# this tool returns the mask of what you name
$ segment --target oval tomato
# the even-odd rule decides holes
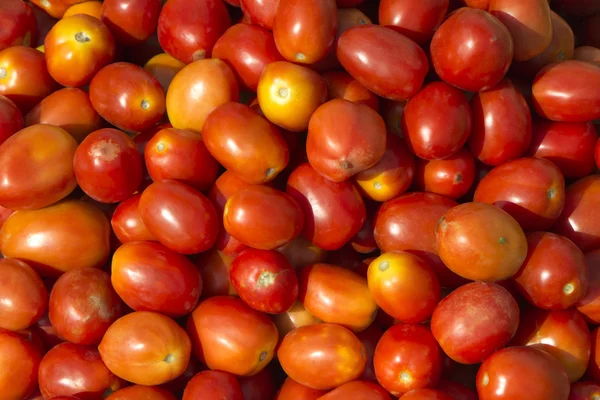
[[[344,71],[331,71],[323,74],[323,77],[327,83],[329,96],[329,99],[343,99],[366,105],[377,111],[379,110],[379,97],[367,89],[350,75]]]
[[[152,387],[137,385],[126,387],[114,392],[105,399],[108,400],[134,400],[142,398],[146,400],[176,400],[175,396],[169,392],[158,387]]]
[[[432,37],[435,31],[442,22],[448,10],[449,4],[449,0],[430,0],[415,2],[408,0],[382,0],[379,6],[379,22],[380,24],[391,28],[401,33],[419,44],[424,44]]]
[[[206,396],[227,400],[245,400],[239,383],[234,375],[227,372],[219,371],[202,371],[196,375],[190,380],[185,389],[182,400],[192,400]]]
[[[21,112],[14,102],[5,96],[0,95],[0,145],[7,139],[15,133],[22,129],[24,126],[24,119]]]
[[[3,27],[2,35],[0,33],[0,51],[8,47],[21,45],[26,46],[30,46],[36,43],[37,31],[36,17],[31,6],[24,2],[19,0],[6,0],[0,7],[0,23]]]
[[[318,398],[321,400],[344,400],[350,398],[357,400],[389,400],[389,395],[387,391],[380,386],[372,382],[362,381],[358,380],[356,381],[352,381],[342,385],[323,396]]]
[[[2,395],[9,399],[21,399],[26,398],[35,391],[38,384],[38,370],[42,357],[41,348],[22,334],[2,329],[0,332],[0,360],[3,366],[2,374],[0,374],[0,387],[2,391]]]
[[[274,400],[317,400],[328,392],[324,390],[313,389],[299,383],[288,377],[287,377],[281,387]]]
[[[154,77],[159,82],[166,93],[173,79],[178,72],[185,67],[185,64],[166,53],[161,53],[154,56],[144,64],[144,69]]]
[[[464,147],[452,156],[439,160],[428,160],[418,159],[416,164],[415,181],[415,186],[418,190],[435,193],[442,195],[455,200],[467,194],[473,185],[475,178],[475,163],[473,155]]]
[[[118,43],[124,46],[132,46],[141,43],[147,39],[155,32],[157,25],[159,16],[162,6],[162,0],[104,0],[101,12],[101,20],[109,29]]]
[[[588,289],[585,294],[575,306],[586,319],[590,323],[597,325],[600,323],[600,250],[596,250],[585,254],[585,258],[588,272]]]
[[[144,241],[156,241],[156,238],[150,232],[142,221],[138,208],[141,196],[139,193],[118,204],[111,217],[111,224],[113,232],[121,243],[126,243],[132,241],[136,241],[140,240]]]

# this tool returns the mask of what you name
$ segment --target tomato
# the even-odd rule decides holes
[[[227,400],[245,400],[239,384],[234,375],[227,372],[219,371],[203,371],[194,376],[189,382],[185,389],[183,396],[183,400],[192,400],[206,396]]]
[[[380,386],[371,382],[356,380],[358,381],[352,381],[342,385],[323,396],[318,398],[321,400],[344,400],[350,398],[357,400],[389,400],[390,398],[388,392]]]
[[[138,208],[143,222],[151,233],[163,244],[172,250],[184,254],[192,254],[202,252],[211,248],[215,243],[219,227],[218,217],[214,207],[208,198],[195,189],[183,183],[171,179],[153,183],[143,191]]]
[[[527,102],[510,80],[506,78],[493,87],[474,95],[470,102],[473,119],[473,130],[468,142],[472,154],[482,162],[489,165],[499,165],[524,154],[530,144],[532,127],[531,116]]]
[[[254,184],[264,183],[272,180],[287,166],[289,159],[289,149],[279,129],[262,116],[253,110],[249,106],[234,102],[230,102],[217,107],[207,118],[202,131],[202,137],[209,151],[216,159],[223,166],[248,182]]]
[[[230,270],[231,282],[242,300],[256,310],[266,313],[277,314],[288,311],[293,305],[298,297],[298,279],[294,269],[284,255],[274,250],[267,250],[245,249],[233,260]]]
[[[442,22],[448,10],[449,0],[429,0],[417,2],[413,2],[409,0],[383,0],[379,6],[379,23],[395,30],[413,40],[419,44],[425,44],[433,35],[435,31]]]
[[[175,128],[193,131],[199,134],[209,113],[217,107],[230,101],[239,101],[239,87],[234,74],[225,62],[217,59],[208,59],[194,62],[181,69],[174,77],[169,87],[166,98],[166,108],[170,122]]]
[[[115,56],[115,41],[108,28],[96,18],[83,14],[79,14],[62,19],[55,24],[46,37],[44,44],[47,65],[50,75],[59,83],[64,86],[82,86],[88,84],[99,70],[106,65],[112,62]]]
[[[548,311],[531,308],[527,308],[522,313],[518,331],[511,344],[533,346],[549,353],[561,363],[565,369],[571,382],[575,382],[581,378],[586,370],[590,356],[591,340],[590,332],[585,320],[579,312],[574,309],[554,311]]]
[[[386,130],[385,123],[379,114],[368,106],[341,99],[333,99],[316,109],[310,119],[306,147],[307,156],[312,167],[319,173],[329,180],[336,182],[345,181],[354,175],[375,165],[382,157],[386,149]]]
[[[583,61],[569,60],[559,63],[551,64],[543,68],[535,78],[532,89],[534,106],[538,114],[553,121],[580,122],[586,122],[600,118],[600,67]]]
[[[274,398],[278,388],[278,382],[275,381],[274,372],[274,368],[267,367],[255,375],[251,376],[240,377],[238,380],[245,400],[255,400],[272,399]],[[279,373],[281,369],[277,369],[277,373]]]
[[[147,39],[155,32],[162,6],[162,0],[104,0],[101,13],[101,21],[109,28],[115,39],[120,45],[127,46],[131,46],[141,43]]]
[[[202,191],[209,189],[216,179],[219,171],[219,164],[209,152],[205,143],[206,135],[201,136],[193,132],[172,128],[166,128],[159,131],[149,140],[144,153],[147,168],[151,178],[155,181],[170,179],[178,180]]]
[[[318,400],[319,398],[328,392],[324,390],[313,389],[299,383],[288,377],[287,377],[281,387],[276,396],[274,400]]]
[[[366,218],[366,207],[356,187],[350,182],[332,182],[321,175],[307,163],[296,168],[288,179],[286,192],[295,199],[304,212],[304,222],[303,235],[318,247],[325,250],[336,250],[341,248],[359,232]]]
[[[337,56],[344,69],[365,87],[380,96],[394,100],[405,100],[415,95],[421,87],[429,69],[427,58],[424,52],[416,43],[402,35],[390,29],[376,25],[363,25],[348,29],[339,37],[337,47]]]
[[[420,92],[409,100],[404,110],[401,121],[403,134],[407,144],[413,153],[421,158],[429,160],[446,158],[456,153],[466,142],[471,132],[471,111],[466,97],[463,92],[443,82],[433,82],[423,87]]]
[[[215,248],[204,253],[200,254],[195,257],[194,262],[201,274],[202,278],[202,289],[201,298],[207,298],[219,295],[235,295],[236,292],[230,280],[230,267],[233,257],[226,255]]]
[[[108,400],[134,400],[142,398],[146,400],[176,400],[175,396],[169,392],[161,388],[136,385],[126,387],[114,392],[105,399]]]
[[[354,272],[340,266],[328,264],[315,264],[311,266],[302,268],[298,273],[299,287],[299,299],[310,313],[317,318],[325,322],[338,324],[354,331],[359,332],[367,328],[373,321],[378,308],[369,290],[366,279]]]
[[[581,300],[588,290],[588,276],[586,263],[583,253],[575,244],[565,237],[556,234],[545,232],[534,232],[527,234],[528,250],[527,257],[521,268],[513,278],[519,291],[529,302],[537,307],[550,310],[565,309],[571,307]]]
[[[333,46],[337,27],[337,9],[335,0],[280,0],[274,17],[272,30],[277,48],[283,57],[289,61],[305,64],[313,64],[325,57]]]
[[[415,324],[397,324],[388,329],[384,334],[377,345],[374,357],[375,372],[379,383],[393,395],[397,397],[413,389],[434,386],[440,378],[442,363],[442,353],[429,328]]]
[[[447,158],[435,160],[428,160],[418,159],[416,164],[415,181],[415,187],[419,190],[440,194],[452,199],[457,199],[465,195],[473,185],[475,178],[475,164],[474,159],[470,152],[465,148],[461,148],[458,152]]]
[[[102,11],[102,1],[91,0],[93,1],[85,1],[81,3],[71,5],[63,14],[63,18],[79,14],[86,14],[96,18],[100,20]]]
[[[38,369],[42,356],[41,349],[26,336],[19,333],[2,329],[0,332],[0,362],[2,362],[3,367],[0,373],[0,387],[2,391],[2,396],[8,399],[13,400],[22,399],[33,393],[37,386],[38,380]]]
[[[594,125],[590,122],[557,122],[540,120],[533,123],[533,136],[528,154],[536,157],[550,160],[559,168],[565,177],[578,179],[591,174],[594,168],[594,147],[598,137]]]
[[[263,114],[268,120],[284,129],[296,132],[304,131],[308,128],[310,119],[315,110],[327,100],[328,93],[326,81],[317,73],[306,67],[283,61],[277,61],[269,64],[264,68],[258,82],[257,89],[258,102]]]
[[[176,253],[156,242],[145,242],[141,241],[126,243],[117,249],[112,259],[112,271],[111,280],[117,293],[129,307],[137,311],[155,311],[173,317],[181,317],[191,312],[195,307],[199,299],[202,289],[202,281],[200,273],[193,263],[184,256]]]
[[[189,362],[191,351],[191,342],[184,329],[171,319],[161,314],[150,312],[141,311],[128,314],[114,322],[104,336],[98,348],[104,362],[109,369],[116,375],[135,384],[150,386],[162,384],[175,378],[184,372]]]
[[[24,119],[22,113],[13,101],[2,95],[0,95],[0,145],[7,139],[15,133],[22,129],[24,126]]]
[[[101,358],[99,352],[93,347],[67,343],[62,343],[52,348],[42,359],[39,368],[39,388],[45,399],[60,395],[67,396],[85,393],[89,400],[101,400],[105,391],[117,390],[123,386],[123,382],[108,369]]]
[[[253,91],[256,91],[261,73],[268,64],[278,61],[284,61],[276,46],[274,38],[272,33],[265,29],[258,26],[246,24],[236,24],[227,30],[216,42],[213,49],[213,57],[218,58],[228,63],[236,75],[240,84]]]
[[[224,3],[220,0],[169,0],[162,9],[158,22],[157,34],[160,45],[165,51],[180,61],[188,64],[198,60],[210,58],[212,49],[217,40],[231,26],[231,19]]]
[[[110,276],[105,272],[95,268],[82,268],[69,271],[64,274],[57,280],[52,289],[49,305],[49,317],[52,324],[60,336],[72,343],[87,345],[98,345],[110,325],[123,314],[123,305],[121,300],[111,285]]]
[[[277,354],[283,369],[290,378],[303,385],[313,389],[324,390],[329,390],[358,378],[365,368],[366,358],[364,347],[357,337],[349,330],[337,324],[322,323],[297,328],[286,335],[281,343]]]
[[[303,210],[292,196],[284,192],[263,185],[253,185],[237,191],[228,199],[223,212],[224,227],[229,234],[247,246],[259,249],[271,250],[284,245],[299,235],[302,230],[304,222],[304,215]]]
[[[600,396],[600,385],[594,382],[588,381],[581,381],[572,384],[568,400],[592,400],[596,397]]]
[[[61,19],[68,8],[70,4],[68,4],[62,0],[46,0],[48,1],[40,0],[30,0],[33,5],[38,7],[51,17],[57,19]]]
[[[13,46],[0,51],[0,94],[6,97],[15,103],[22,113],[26,113],[31,109],[39,102],[54,91],[57,85],[48,72],[46,64],[46,60],[43,53],[31,48],[22,46]]]
[[[575,243],[582,251],[586,252],[600,248],[600,226],[596,221],[600,216],[597,212],[596,204],[600,195],[600,176],[596,175],[591,175],[575,182],[568,186],[566,190],[564,210],[554,226],[553,231],[566,237]]]
[[[52,348],[58,344],[66,341],[59,336],[55,327],[51,323],[48,316],[47,312],[34,326],[32,326],[30,331],[38,337],[40,338],[44,350]]]
[[[436,387],[436,389],[441,391],[446,394],[451,396],[455,400],[479,400],[475,392],[469,388],[457,382],[446,380],[441,380]]]
[[[545,351],[529,346],[525,347],[518,346],[499,350],[484,361],[480,368],[476,379],[477,389],[480,400],[498,400],[502,399],[521,400],[567,400],[570,388],[568,376],[561,364]]]
[[[30,266],[23,262],[16,259],[0,258],[0,282],[3,292],[3,300],[0,304],[0,328],[16,331],[25,329],[34,324],[42,317],[48,305],[48,293],[42,281],[39,276]]]
[[[21,259],[27,263],[43,276],[55,276],[72,269],[103,266],[108,257],[110,248],[109,244],[110,226],[104,214],[96,207],[88,203],[77,200],[67,200],[51,206],[37,210],[16,212],[5,222],[0,232],[0,248],[4,256]],[[85,247],[84,253],[80,250]]]
[[[202,301],[190,316],[187,322],[187,331],[192,341],[194,355],[203,363],[211,369],[223,371],[238,375],[247,376],[255,375],[265,368],[273,358],[279,337],[277,329],[268,316],[253,309],[238,298],[229,296],[215,296]],[[213,329],[218,326],[218,330]]]
[[[276,249],[285,256],[294,268],[299,268],[313,264],[323,262],[326,258],[327,252],[314,244],[303,235],[300,235],[290,242]]]
[[[504,347],[516,333],[519,322],[519,306],[507,290],[497,284],[480,282],[473,282],[460,287],[452,292],[439,303],[435,309],[431,321],[431,327],[433,334],[446,354],[458,363],[473,364],[481,362],[498,349]]]
[[[144,64],[144,69],[154,77],[159,82],[166,93],[173,79],[178,72],[185,67],[185,64],[166,53],[161,53],[154,56]]]
[[[348,73],[341,71],[334,71],[323,74],[323,78],[326,80],[328,88],[329,99],[345,99],[357,103],[366,105],[376,111],[379,109],[379,98],[373,93],[368,90],[350,75]]]
[[[359,339],[365,348],[366,358],[367,359],[365,368],[360,378],[362,381],[378,382],[375,373],[373,358],[376,347],[384,332],[384,331],[377,323],[373,323],[366,329],[360,332],[356,333],[357,338]]]
[[[457,206],[448,211],[439,222],[436,229],[438,251],[441,259],[448,268],[464,278],[491,282],[510,278],[518,271],[527,255],[527,243],[525,235],[516,220],[500,208],[482,202],[472,202]]]
[[[600,67],[600,49],[590,46],[581,46],[574,49],[573,59],[583,61],[589,62],[595,64]]]
[[[450,84],[467,91],[476,92],[492,88],[504,77],[511,63],[513,54],[513,42],[509,31],[499,20],[483,10],[462,8],[453,13],[446,19],[435,33],[431,42],[431,56],[433,67],[440,78]]]
[[[156,241],[156,238],[149,231],[142,220],[138,208],[141,194],[137,194],[120,203],[114,211],[111,220],[112,229],[120,242],[124,243],[141,240],[152,241]]]
[[[4,26],[0,37],[0,51],[12,46],[30,46],[36,43],[37,33],[37,26],[36,17],[32,8],[25,2],[18,0],[6,0],[0,7],[0,25]]]
[[[599,306],[600,294],[600,251],[596,250],[585,254],[585,256],[588,274],[588,290],[575,306],[590,323],[597,325],[600,323],[600,310]]]

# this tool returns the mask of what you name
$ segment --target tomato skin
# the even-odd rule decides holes
[[[141,43],[146,40],[155,32],[157,25],[159,16],[162,6],[162,0],[108,0],[103,2],[101,14],[101,20],[109,29],[118,43],[124,46],[132,46]],[[143,13],[138,11],[143,9]]]
[[[40,348],[26,336],[19,333],[2,329],[0,332],[0,360],[3,366],[2,374],[0,376],[0,386],[3,396],[8,399],[21,399],[26,398],[35,391],[38,383],[38,369],[43,355]]]
[[[578,179],[591,174],[594,168],[594,145],[598,138],[594,125],[590,122],[579,123],[575,122],[557,122],[540,120],[533,123],[532,139],[528,154],[535,157],[548,159],[558,167],[566,178]]]
[[[375,374],[373,358],[376,347],[384,332],[384,330],[374,321],[368,328],[360,332],[356,333],[357,338],[359,339],[365,348],[365,351],[367,360],[365,368],[360,378],[363,381],[378,382]]]
[[[527,254],[527,243],[525,235],[517,221],[504,211],[492,205],[478,202],[460,204],[448,211],[439,222],[436,231],[438,251],[441,259],[448,268],[464,278],[489,282],[503,280],[511,277],[519,270]]]
[[[350,182],[333,182],[326,179],[306,162],[296,168],[288,179],[286,192],[295,199],[302,209],[304,214],[304,220],[303,235],[318,247],[325,250],[336,250],[341,248],[359,232],[366,218],[366,208],[363,200],[355,186]]]
[[[439,194],[455,200],[465,195],[473,185],[475,178],[475,162],[473,157],[467,148],[463,147],[456,153],[449,157],[439,160],[429,160],[417,159],[415,175],[415,187],[420,191],[430,192]]]
[[[239,384],[234,375],[227,372],[219,371],[202,371],[193,377],[186,386],[183,396],[183,400],[191,400],[199,398],[203,396],[208,396],[225,400],[245,400]]]
[[[152,386],[151,387],[138,385],[133,385],[121,389],[106,397],[106,400],[135,400],[141,398],[148,400],[174,400],[176,399],[174,395],[167,391],[158,387]]]
[[[471,364],[480,363],[498,349],[504,347],[516,333],[519,323],[519,308],[517,303],[507,290],[495,283],[473,282],[460,287],[452,292],[437,305],[431,320],[431,327],[433,334],[446,354],[454,361],[465,364]]]
[[[236,291],[231,282],[229,273],[231,264],[233,257],[229,256],[214,248],[194,257],[194,263],[200,272],[202,277],[203,288],[202,289],[201,298],[207,298],[219,295],[235,295]]]
[[[285,256],[294,268],[299,268],[322,262],[326,259],[327,253],[326,251],[318,247],[303,235],[300,235],[293,240],[285,245],[282,246],[276,249]]]
[[[600,66],[600,49],[590,46],[580,46],[574,49],[573,59],[583,61],[589,62]]]
[[[215,296],[202,301],[189,317],[186,328],[192,342],[194,355],[203,363],[213,370],[219,370],[241,376],[250,376],[255,375],[264,369],[273,358],[279,337],[277,329],[274,324],[268,316],[253,309],[238,298],[230,296]],[[221,327],[218,331],[213,330],[214,325]]]
[[[563,236],[547,232],[533,232],[527,234],[528,250],[527,257],[521,268],[513,278],[520,293],[532,304],[539,308],[553,310],[566,309],[575,305],[586,293],[588,289],[588,270],[583,252],[572,242]]]
[[[386,129],[384,121],[378,113],[367,106],[342,99],[333,99],[317,108],[310,119],[306,147],[307,157],[312,167],[327,179],[336,182],[345,181],[354,175],[375,165],[382,157],[386,149]]]
[[[600,385],[594,382],[590,381],[579,381],[581,382],[576,382],[571,385],[570,393],[568,400],[587,400],[592,399],[600,394]]]
[[[431,42],[431,56],[433,67],[440,78],[446,82],[461,89],[472,92],[477,92],[494,87],[504,76],[508,70],[513,56],[513,42],[509,31],[499,20],[483,10],[462,8],[453,13],[446,19],[435,33]]]
[[[214,58],[218,58],[228,63],[228,64],[236,75],[240,84],[256,93],[260,76],[265,67],[272,62],[283,61],[284,59],[277,49],[274,38],[272,33],[262,27],[240,23],[232,26],[218,39],[214,46],[212,54]]]
[[[49,309],[49,317],[52,324],[60,336],[72,343],[84,345],[97,345],[112,323],[118,319],[123,313],[123,303],[111,285],[110,276],[104,271],[94,268],[82,268],[69,271],[62,275],[55,283],[50,294]]]
[[[371,382],[357,380],[346,383],[340,386],[323,396],[319,397],[319,400],[342,400],[350,398],[357,400],[389,400],[390,398],[388,392],[380,386],[375,383]]]
[[[424,52],[416,43],[391,29],[373,24],[353,27],[344,32],[338,40],[337,49],[337,56],[344,69],[365,87],[382,97],[394,100],[405,100],[415,95],[421,87],[429,69],[428,61]]]
[[[434,386],[440,378],[442,364],[442,353],[429,328],[415,324],[396,324],[387,330],[378,343],[375,351],[374,360],[375,372],[379,383],[396,397],[415,389]]]
[[[577,60],[568,60],[563,62],[548,65],[539,72],[535,78],[532,89],[534,106],[537,113],[547,119],[554,121],[577,122],[587,122],[600,118],[600,67],[589,63]]]
[[[219,38],[231,25],[231,18],[222,0],[174,0],[166,3],[159,16],[157,32],[160,45],[165,51],[180,61],[189,64],[194,61],[210,58],[213,46]]]
[[[477,389],[480,400],[499,400],[503,399],[520,400],[566,400],[569,395],[570,386],[568,377],[562,365],[549,354],[542,350],[532,347],[515,346],[503,349],[498,351],[484,361],[480,368],[476,379]],[[501,386],[505,390],[498,390]]]
[[[38,35],[36,17],[31,7],[27,3],[17,0],[7,0],[0,7],[0,25],[4,26],[0,38],[0,51],[6,48],[19,45],[30,46],[36,43],[37,33]]]
[[[349,330],[337,324],[322,323],[297,328],[286,335],[280,344],[277,355],[283,369],[290,378],[303,385],[313,389],[322,390],[329,390],[358,378],[365,368],[366,358],[364,347],[357,337]]]
[[[433,35],[435,31],[442,22],[448,10],[449,0],[429,0],[417,3],[404,0],[383,0],[379,6],[379,23],[384,26],[391,28],[406,36],[420,45],[426,43]]]
[[[154,77],[159,82],[166,93],[173,79],[178,72],[185,67],[185,64],[166,53],[161,53],[154,56],[144,64],[144,69]]]
[[[93,0],[80,3],[70,5],[63,14],[63,18],[71,16],[78,14],[86,14],[96,18],[100,20],[101,16],[102,8],[102,1]],[[43,45],[43,39],[42,42]]]
[[[446,380],[441,380],[435,388],[454,398],[454,400],[478,400],[477,394],[474,391],[460,383],[452,381]]]
[[[21,112],[14,102],[5,96],[0,95],[0,145],[15,133],[24,128],[24,119]]]
[[[86,346],[69,343],[62,343],[49,350],[41,361],[39,368],[39,388],[45,399],[60,395],[68,396],[83,393],[91,400],[99,400],[103,398],[103,393],[107,390],[117,390],[123,386],[123,382],[109,370],[102,360],[98,351],[93,346]]]
[[[124,302],[135,311],[155,311],[174,318],[183,316],[191,312],[195,307],[199,299],[202,289],[202,281],[200,273],[193,263],[184,256],[176,253],[156,242],[129,242],[118,248],[112,257],[111,280],[114,288]]]
[[[88,84],[99,70],[113,61],[116,50],[114,38],[107,27],[99,19],[83,14],[79,14],[62,19],[55,24],[46,37],[44,43],[44,50],[46,57],[48,70],[51,76],[59,83],[64,86],[78,87]]]
[[[328,89],[329,99],[343,99],[366,105],[376,111],[379,111],[379,97],[367,89],[350,75],[344,71],[332,71],[322,74],[323,77],[327,83]]]
[[[436,389],[424,388],[419,389],[414,389],[402,396],[404,400],[453,400],[453,397],[442,392]]]
[[[588,290],[575,306],[588,322],[595,325],[600,324],[600,265],[600,250],[595,250],[585,254],[585,257],[588,274]]]
[[[251,24],[257,25],[269,30],[273,29],[275,15],[279,4],[280,0],[240,0],[241,8],[245,16]]]
[[[67,200],[45,208],[37,210],[16,212],[5,222],[0,232],[0,248],[4,257],[17,258],[24,261],[34,268],[43,277],[56,277],[68,270],[89,267],[101,267],[106,261],[109,255],[110,247],[110,226],[105,215],[94,205],[78,200]],[[87,249],[82,253],[81,248]]]
[[[597,212],[596,204],[600,195],[600,176],[596,175],[591,175],[575,182],[568,186],[566,190],[564,209],[553,228],[553,232],[557,233],[566,237],[572,241],[585,253],[600,248],[600,233],[599,226],[596,222],[600,216]]]
[[[281,387],[276,396],[274,400],[318,400],[321,396],[325,395],[329,391],[313,389],[299,383],[288,377],[287,377]]]
[[[265,183],[274,179],[287,165],[289,161],[289,149],[279,129],[265,118],[246,105],[233,102],[228,102],[214,109],[208,117],[203,127],[202,136],[208,150],[216,159],[223,166],[248,182],[254,184]]]
[[[193,188],[183,183],[172,180],[166,180],[153,183],[144,190],[140,198],[139,209],[142,220],[150,232],[165,246],[179,253],[186,254],[194,254],[208,250],[215,244],[219,227],[219,220],[214,207],[205,195]]]
[[[525,153],[531,141],[532,123],[529,107],[523,96],[507,77],[496,85],[473,96],[470,103],[473,119],[473,129],[468,141],[470,150],[474,156],[484,163],[490,165],[499,165],[512,159],[519,157]]]
[[[280,0],[273,21],[273,32],[276,45],[281,55],[289,61],[305,64],[313,64],[324,58],[332,47],[336,38],[337,18],[337,9],[335,0]],[[293,25],[294,29],[290,29]]]
[[[156,241],[156,238],[149,231],[142,221],[138,208],[141,196],[139,193],[122,202],[117,206],[112,215],[111,222],[112,230],[122,244],[133,241]]]

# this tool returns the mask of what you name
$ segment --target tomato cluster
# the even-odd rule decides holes
[[[0,400],[523,400],[600,400],[600,0],[0,0]]]

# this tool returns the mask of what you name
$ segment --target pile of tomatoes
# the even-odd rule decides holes
[[[600,21],[600,0],[115,0],[0,0],[0,400],[482,400],[600,400],[600,393]]]

